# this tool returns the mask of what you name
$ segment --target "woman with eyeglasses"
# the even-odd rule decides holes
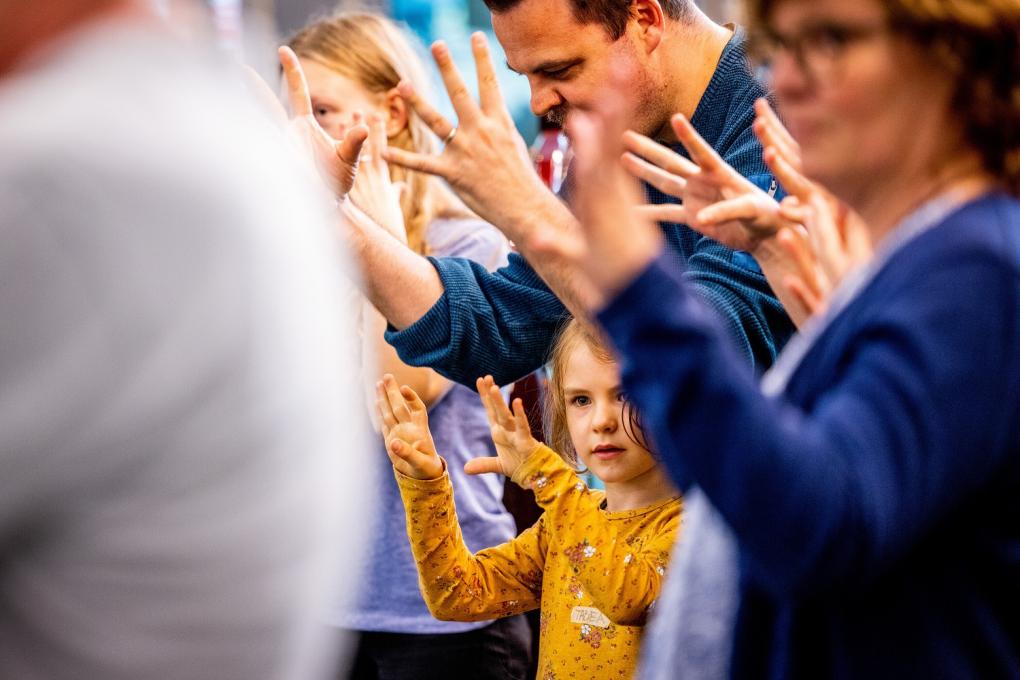
[[[696,664],[708,654],[721,653],[727,662],[712,671],[739,678],[1020,678],[1020,80],[1020,1],[1003,0],[746,0],[762,54],[769,63],[780,111],[802,150],[803,171],[859,214],[875,247],[874,259],[846,275],[823,312],[794,338],[760,388],[737,362],[720,326],[663,256],[660,235],[647,223],[620,230],[638,196],[619,164],[618,103],[574,118],[576,206],[585,233],[538,237],[540,247],[575,264],[606,295],[606,305],[593,311],[622,356],[624,387],[639,409],[675,481],[705,498],[719,518],[698,534],[686,527],[685,541],[713,548],[712,598],[733,605],[709,626],[695,616],[684,622],[701,648],[687,667],[645,669],[647,674],[708,678]],[[711,163],[710,151],[685,138],[694,161]],[[676,569],[698,567],[698,555]]]

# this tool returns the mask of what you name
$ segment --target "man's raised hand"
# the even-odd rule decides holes
[[[432,46],[432,53],[457,118],[456,125],[447,120],[417,93],[409,82],[402,82],[398,90],[411,107],[445,145],[438,156],[390,148],[385,153],[386,160],[409,169],[439,176],[447,181],[470,209],[502,230],[514,241],[524,241],[530,221],[541,218],[543,211],[559,208],[558,201],[541,182],[531,163],[525,143],[517,131],[501,94],[485,36],[476,32],[470,39],[478,76],[479,102],[474,101],[445,44],[439,41]]]

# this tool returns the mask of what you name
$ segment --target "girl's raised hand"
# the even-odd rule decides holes
[[[520,399],[515,399],[513,403],[513,412],[508,408],[492,376],[477,379],[476,386],[490,423],[492,436],[497,452],[496,458],[491,456],[472,459],[465,464],[465,470],[468,474],[499,473],[518,481],[514,476],[524,461],[539,448],[540,444],[532,435],[529,422]]]
[[[297,55],[288,47],[279,47],[278,54],[284,73],[291,119],[289,129],[291,136],[299,146],[304,148],[314,162],[322,178],[338,200],[344,199],[353,187],[362,147],[369,134],[368,128],[361,123],[349,129],[341,140],[334,140],[321,128],[314,115],[308,86]]]
[[[428,425],[427,407],[414,391],[406,386],[400,387],[392,375],[386,374],[377,385],[377,405],[387,452],[395,469],[406,476],[423,480],[435,479],[443,475],[444,465],[437,453]]]
[[[367,118],[370,134],[362,149],[361,159],[350,197],[356,206],[396,238],[406,244],[407,238],[401,205],[401,185],[391,182],[389,167],[383,156],[388,144],[385,122],[378,114],[372,113]],[[361,122],[355,118],[355,124]]]

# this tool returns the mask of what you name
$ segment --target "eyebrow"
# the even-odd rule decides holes
[[[584,59],[576,58],[567,58],[569,59],[551,60],[543,62],[528,70],[530,73],[551,72],[562,70],[581,63]],[[506,65],[509,70],[520,75],[524,72],[514,69],[507,60]]]
[[[564,394],[582,393],[589,393],[594,391],[590,388],[577,386],[565,386],[561,389]],[[622,384],[617,384],[613,389],[613,391],[618,392],[622,392]]]

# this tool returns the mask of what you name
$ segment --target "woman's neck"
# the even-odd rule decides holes
[[[977,154],[964,154],[947,163],[933,163],[931,167],[938,167],[939,171],[934,174],[924,171],[917,172],[899,183],[877,180],[857,198],[855,208],[867,224],[872,243],[877,246],[906,218],[926,203],[941,196],[949,196],[961,203],[966,203],[994,189],[997,185],[995,179],[984,170]]]
[[[626,482],[614,483],[606,483],[606,510],[613,512],[640,509],[679,495],[677,491],[661,466],[656,466],[641,475]]]

